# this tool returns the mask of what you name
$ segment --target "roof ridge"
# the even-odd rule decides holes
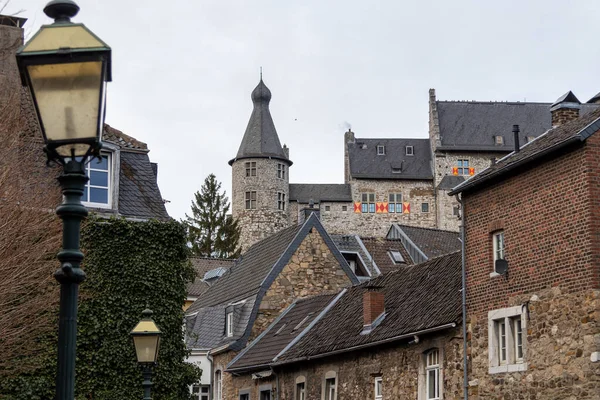
[[[405,227],[417,229],[427,230],[440,232],[444,232],[456,234],[459,234],[459,232],[448,230],[447,230],[436,228],[422,227],[409,225],[397,223],[395,224],[399,226],[400,227]]]
[[[547,105],[549,106],[553,103],[547,102],[532,102],[510,101],[493,101],[471,100],[437,100],[436,103],[444,103],[467,104],[477,104],[492,105],[496,104],[501,105]]]
[[[211,257],[192,255],[190,255],[190,258],[199,259],[220,260],[218,261],[228,261],[233,262],[237,260],[233,258],[225,258]]]

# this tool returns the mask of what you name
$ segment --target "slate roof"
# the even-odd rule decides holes
[[[240,350],[248,339],[253,322],[256,317],[260,303],[267,290],[288,262],[298,247],[311,230],[315,229],[319,232],[339,263],[340,267],[348,276],[352,284],[358,284],[359,282],[316,216],[312,214],[303,224],[287,228],[251,246],[224,275],[220,278],[186,310],[186,318],[198,319],[197,315],[220,313],[228,306],[243,301],[255,303],[248,316],[234,322],[236,332],[244,332],[239,335],[234,335],[235,339],[223,338],[221,345],[227,344],[226,349]],[[194,329],[192,335],[203,336],[195,329],[202,329],[202,334],[213,338],[223,336],[224,325],[219,325],[215,323],[210,334],[206,333],[206,328],[190,322],[186,322],[188,329]]]
[[[596,110],[558,127],[550,130],[535,140],[521,147],[520,151],[516,153],[512,153],[500,160],[495,164],[482,171],[469,179],[449,193],[451,195],[476,188],[483,183],[496,179],[512,171],[515,171],[528,163],[556,153],[555,152],[561,150],[570,145],[583,142],[590,136],[600,129],[600,107]]]
[[[195,256],[190,258],[191,263],[196,273],[195,280],[187,285],[187,292],[189,296],[198,297],[208,289],[209,285],[202,280],[207,272],[217,268],[230,268],[236,260],[230,259],[213,258],[203,257],[197,257]]]
[[[383,179],[400,180],[404,179],[419,180],[428,180],[433,179],[431,154],[429,139],[371,139],[357,138],[354,143],[347,143],[351,177],[355,178],[372,179]],[[385,145],[385,155],[377,155],[377,145]],[[413,146],[414,156],[406,155],[406,146]],[[401,173],[394,173],[392,169],[400,169]]]
[[[378,276],[381,272],[372,256],[362,242],[361,238],[355,235],[330,235],[340,252],[349,252],[358,254],[368,270],[370,276]]]
[[[452,175],[445,175],[440,182],[437,187],[437,189],[442,190],[450,190],[452,189],[461,183],[465,181],[465,177],[460,175],[456,176]]]
[[[271,99],[271,93],[261,78],[260,82],[250,95],[253,102],[253,110],[239,149],[235,158],[229,161],[230,166],[237,160],[247,158],[261,158],[270,157],[280,159],[291,165],[292,163],[285,154],[279,140],[277,133],[269,108],[269,103]]]
[[[167,212],[159,189],[157,183],[157,178],[152,167],[147,153],[138,153],[136,152],[120,151],[120,158],[119,196],[118,211],[119,215],[135,218],[145,218],[168,219],[169,216]]]
[[[460,234],[457,232],[441,230],[439,229],[418,227],[398,224],[393,224],[391,229],[404,234],[428,259],[441,256],[461,249]]]
[[[461,256],[459,251],[445,256],[433,259],[422,264],[407,267],[391,273],[385,274],[361,285],[350,288],[302,337],[294,346],[280,356],[278,361],[274,365],[304,360],[308,358],[322,357],[354,348],[372,346],[382,343],[409,337],[422,331],[452,328],[461,322]],[[386,317],[369,334],[361,335],[363,328],[363,294],[367,285],[375,285],[383,288]]]
[[[298,300],[291,305],[258,337],[251,343],[235,358],[231,362],[227,367],[227,371],[246,371],[268,367],[270,363],[274,362],[275,357],[291,343],[318,317],[321,312],[336,296],[335,294],[328,294]],[[302,322],[301,326],[298,325]]]
[[[328,201],[333,202],[352,202],[351,185],[349,184],[289,184],[289,200],[308,204],[312,198],[316,204],[317,203]]]
[[[537,137],[551,128],[551,122],[550,103],[516,102],[476,102],[436,101],[437,107],[441,139],[441,146],[438,150],[488,151],[511,152],[514,148],[512,126],[516,124],[520,125],[520,143],[526,143],[526,136],[532,136]],[[581,104],[580,115],[584,115],[599,107],[594,104]],[[504,145],[494,145],[494,136],[504,136]]]
[[[599,100],[600,100],[600,92],[598,93],[589,100],[588,101],[587,103],[594,103]]]
[[[361,240],[375,262],[382,274],[394,271],[405,266],[415,264],[400,240],[392,239],[369,237],[362,237]],[[390,256],[389,251],[391,250],[396,250],[400,252],[406,263],[395,264]]]

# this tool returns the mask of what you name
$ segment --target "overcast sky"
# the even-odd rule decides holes
[[[553,101],[570,89],[584,102],[600,91],[600,47],[598,43],[599,0],[473,1],[280,0],[228,1],[218,0],[77,0],[82,12],[73,21],[82,22],[113,48],[113,82],[108,86],[107,123],[148,144],[151,160],[159,164],[158,182],[170,215],[178,219],[189,213],[191,199],[207,175],[214,172],[231,198],[231,170],[227,162],[236,155],[252,109],[250,94],[258,82],[261,65],[265,82],[272,92],[271,110],[281,142],[290,146],[290,180],[294,183],[343,183],[343,133],[350,124],[357,137],[427,137],[429,88],[435,88],[439,100]],[[5,14],[24,9],[20,16],[30,19],[25,27],[29,36],[50,20],[41,12],[47,0],[11,0]]]

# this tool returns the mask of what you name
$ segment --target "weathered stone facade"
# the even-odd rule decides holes
[[[306,237],[292,256],[289,262],[284,268],[267,291],[261,301],[259,311],[253,326],[250,341],[267,328],[280,313],[298,298],[322,294],[339,292],[341,289],[352,285],[352,283],[327,245],[318,231],[314,229]]]
[[[241,248],[245,250],[253,244],[289,226],[288,208],[289,188],[288,162],[276,159],[261,158],[237,159],[232,165],[232,180],[233,184],[232,197],[232,215],[239,220],[241,230],[240,241]],[[252,209],[246,209],[246,193],[256,192],[256,201]],[[247,174],[246,163],[255,163],[256,168],[255,177],[251,172]],[[278,196],[281,192],[285,197],[284,210],[278,208]],[[285,174],[283,178],[278,177],[278,165],[285,165]]]
[[[482,398],[575,399],[600,399],[600,362],[594,361],[600,349],[600,283],[598,276],[600,211],[598,200],[600,177],[600,134],[588,138],[583,147],[573,148],[552,160],[535,164],[519,174],[477,191],[463,193],[466,223],[467,317],[469,322],[472,371],[470,375],[472,390]],[[514,306],[520,307],[526,324],[523,361],[514,372],[494,372],[491,354],[488,312]],[[508,278],[493,275],[493,233],[504,232],[504,257],[508,262]]]
[[[322,398],[325,375],[334,371],[337,381],[337,400],[364,399],[374,399],[374,378],[382,377],[383,399],[424,399],[425,363],[424,356],[427,351],[436,348],[440,350],[441,364],[441,379],[444,399],[458,399],[462,397],[462,335],[458,329],[452,329],[445,334],[422,337],[419,343],[398,342],[357,351],[351,351],[329,357],[274,367],[275,378],[271,377],[270,381],[260,380],[252,380],[249,373],[233,377],[234,394],[239,396],[240,390],[250,390],[251,399],[259,399],[259,386],[269,383],[276,389],[279,384],[279,400],[295,400],[296,381],[300,376],[305,380],[306,400],[317,400]]]

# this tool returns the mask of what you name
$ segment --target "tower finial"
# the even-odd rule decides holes
[[[260,79],[262,82],[262,74],[263,76],[262,69],[262,65],[260,68]]]

